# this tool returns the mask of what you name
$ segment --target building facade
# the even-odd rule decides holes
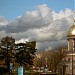
[[[73,75],[75,75],[75,20],[74,23],[70,29],[67,37],[68,43],[68,48],[66,57],[63,59],[64,64],[65,62],[66,68],[66,72],[65,70],[66,75],[70,75],[68,74]]]

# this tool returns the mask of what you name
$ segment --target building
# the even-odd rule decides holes
[[[68,41],[68,48],[66,57],[62,60],[66,67],[65,73],[67,74],[65,75],[70,75],[68,74],[73,75],[75,75],[75,20],[74,22],[70,29],[67,37]]]

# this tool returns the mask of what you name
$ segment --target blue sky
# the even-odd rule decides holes
[[[4,16],[6,19],[11,20],[15,19],[16,17],[22,15],[27,11],[36,10],[36,6],[43,4],[47,4],[49,8],[50,8],[55,11],[58,12],[61,10],[65,10],[63,9],[68,8],[74,10],[74,0],[0,0],[0,16]]]

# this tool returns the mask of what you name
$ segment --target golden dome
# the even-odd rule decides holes
[[[74,23],[71,27],[69,31],[69,35],[75,35],[75,21],[74,19]]]

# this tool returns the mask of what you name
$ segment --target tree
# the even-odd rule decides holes
[[[15,39],[11,37],[7,37],[9,36],[2,38],[1,40],[0,49],[1,47],[0,52],[0,60],[5,61],[5,62],[7,66],[8,71],[9,69],[10,62],[13,60],[11,60],[12,56],[12,51],[14,48],[15,43]]]
[[[51,50],[48,50],[46,51],[45,51],[41,53],[36,54],[35,58],[34,59],[34,65],[35,67],[39,67],[42,68],[40,67],[48,68],[48,70],[52,70],[53,68],[53,59],[52,55],[53,57],[53,52],[55,51]]]
[[[33,58],[33,63],[36,68],[39,67],[39,68],[45,66],[44,60],[45,60],[43,56],[44,56],[44,53],[38,53],[40,54],[36,54],[34,60]],[[42,54],[43,54],[43,55],[42,56]]]
[[[35,67],[44,67],[44,66],[47,66],[48,70],[56,72],[58,64],[60,63],[60,61],[62,61],[63,58],[66,56],[66,53],[65,50],[63,48],[58,48],[57,50],[48,50],[38,54],[38,55],[41,55],[39,59],[38,56],[37,56],[34,58],[34,65]],[[37,55],[37,54],[36,55]],[[40,63],[40,64],[39,64]]]
[[[25,65],[27,67],[33,64],[33,59],[36,51],[35,46],[36,48],[36,42],[34,41],[31,42],[21,43],[16,44],[16,46],[17,52],[15,56],[16,58],[16,62],[19,63],[20,66]]]

